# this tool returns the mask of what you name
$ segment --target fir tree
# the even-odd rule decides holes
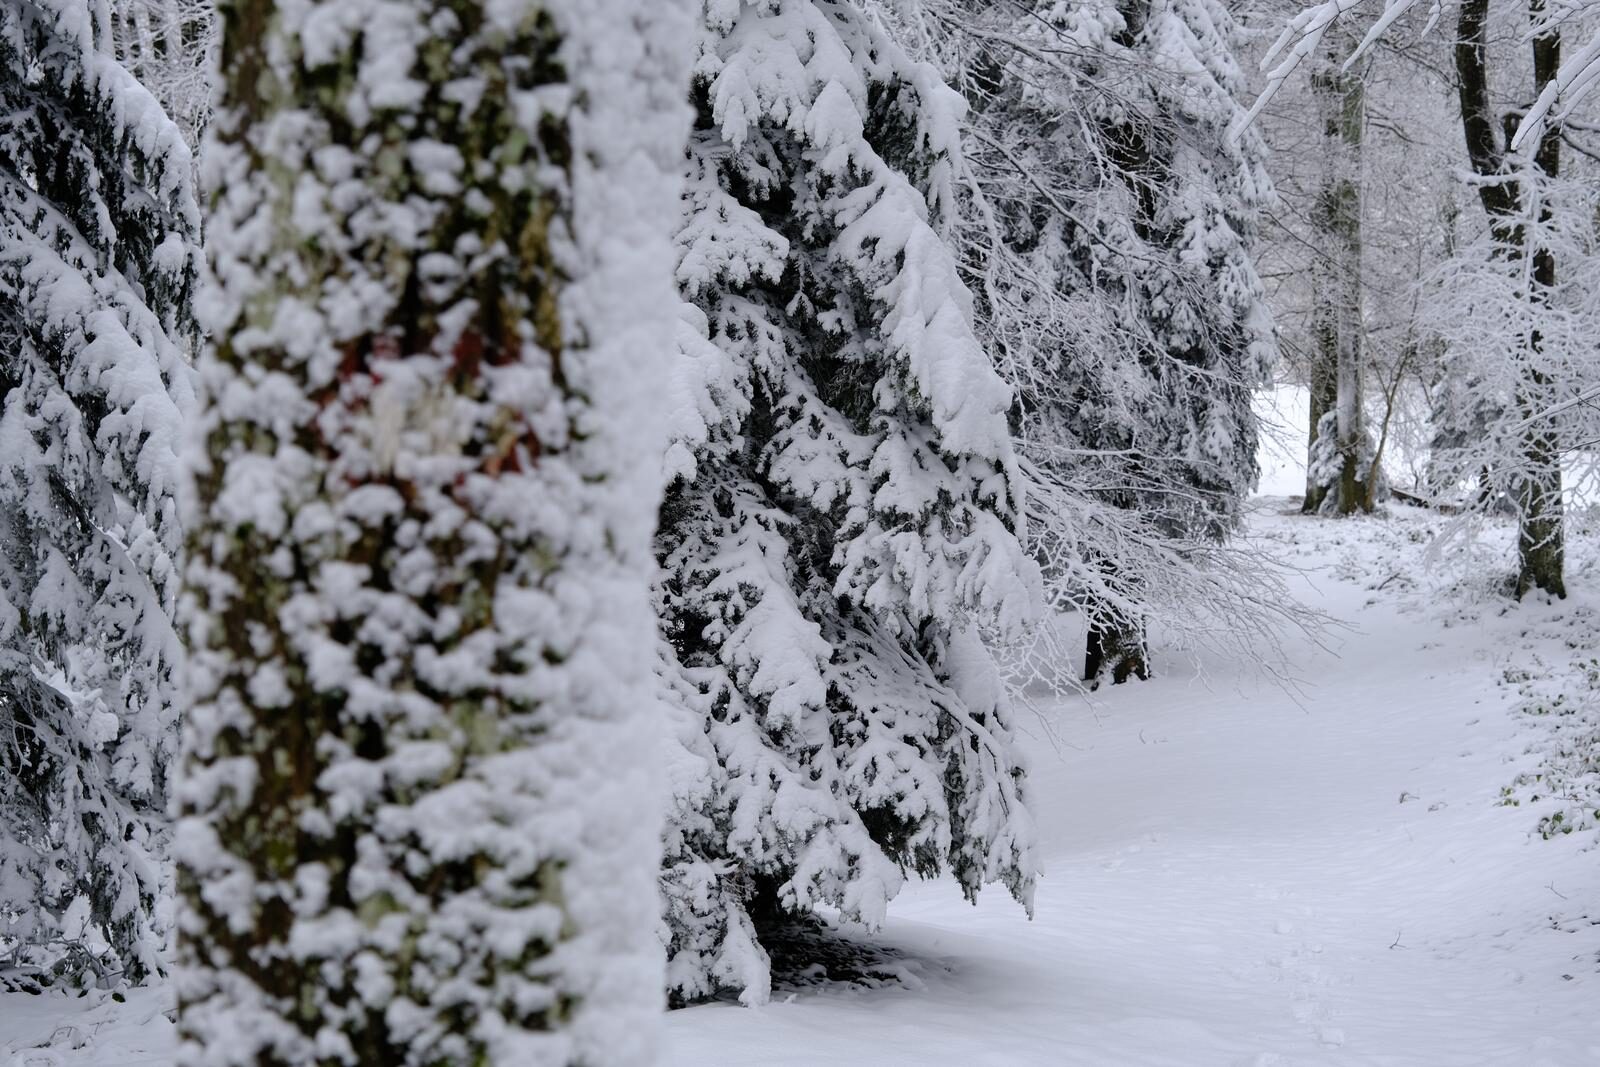
[[[198,213],[191,190],[189,151],[154,99],[112,58],[103,11],[81,0],[7,0],[0,11],[0,600],[0,971],[64,979],[139,980],[157,968],[166,927],[161,915],[168,765],[177,740],[175,684],[180,651],[173,625],[182,539],[176,509],[180,423],[193,399],[184,352],[192,334],[189,304],[198,258]]]
[[[948,246],[961,104],[929,65],[914,63],[848,0],[722,0],[709,4],[691,95],[696,109],[678,278],[686,299],[669,488],[657,547],[666,572],[659,598],[668,644],[662,664],[681,750],[671,761],[675,798],[665,872],[670,993],[688,1000],[728,987],[757,1003],[769,994],[768,924],[829,904],[849,918],[876,925],[907,874],[953,873],[968,896],[996,880],[1027,905],[1036,869],[1004,691],[976,627],[1016,624],[1034,609],[1030,562],[1017,542],[1018,479],[1005,416],[1011,399],[973,334],[972,305]]]
[[[180,1063],[269,1065],[630,1064],[647,1062],[662,990],[656,928],[660,811],[653,779],[649,541],[660,494],[650,403],[669,356],[658,339],[673,319],[670,228],[683,143],[688,21],[682,5],[648,0],[333,0],[308,5],[238,0],[223,5],[222,92],[205,163],[214,195],[210,253],[217,286],[205,316],[215,341],[204,351],[188,611],[194,688],[177,848],[183,884]]]
[[[1256,212],[1271,194],[1258,136],[1228,137],[1241,112],[1242,78],[1233,57],[1233,29],[1227,10],[1214,0],[1149,0],[1001,5],[942,0],[925,23],[973,107],[968,125],[975,201],[962,243],[980,303],[980,326],[1018,392],[1018,446],[1038,499],[1033,540],[1054,606],[1082,608],[1089,616],[1085,677],[1120,681],[1149,672],[1144,626],[1155,603],[1173,600],[1158,584],[1200,593],[1207,603],[1177,604],[1179,613],[1208,614],[1221,603],[1242,604],[1226,571],[1198,582],[1183,560],[1207,556],[1234,524],[1256,473],[1256,431],[1249,398],[1274,357],[1270,321],[1251,257]]]

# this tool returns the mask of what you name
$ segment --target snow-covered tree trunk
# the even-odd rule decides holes
[[[1087,623],[1084,680],[1092,685],[1106,679],[1113,684],[1122,684],[1133,679],[1146,680],[1150,677],[1145,629],[1142,620],[1127,620],[1115,613],[1091,609]]]
[[[660,492],[656,411],[674,312],[670,235],[683,148],[688,48],[686,5],[655,0],[333,0],[313,5],[236,0],[223,4],[222,95],[204,161],[212,194],[210,342],[200,361],[203,403],[194,446],[196,492],[187,595],[193,686],[177,847],[183,887],[179,1062],[197,1065],[629,1065],[648,1061],[662,992],[657,884],[661,806],[655,779],[650,540]]]
[[[1302,512],[1306,514],[1319,514],[1328,496],[1327,464],[1322,462],[1332,442],[1333,434],[1324,434],[1324,420],[1336,412],[1338,398],[1337,387],[1337,339],[1332,335],[1329,323],[1318,314],[1321,304],[1316,302],[1313,307],[1310,337],[1312,344],[1307,372],[1308,402],[1309,408],[1306,477],[1307,482]]]
[[[1559,167],[1560,127],[1554,120],[1545,126],[1531,162],[1509,159],[1491,103],[1488,68],[1488,0],[1461,0],[1454,54],[1465,142],[1498,254],[1525,262],[1529,227],[1522,215],[1541,178],[1555,178]],[[1505,356],[1516,363],[1514,408],[1523,425],[1518,432],[1519,454],[1512,462],[1516,468],[1514,497],[1519,515],[1519,564],[1515,588],[1519,597],[1536,588],[1557,596],[1565,596],[1561,457],[1550,421],[1539,417],[1548,396],[1548,382],[1538,366],[1539,334],[1535,329]],[[1559,70],[1560,32],[1552,25],[1533,37],[1534,91],[1540,94]],[[1535,248],[1525,300],[1541,303],[1556,280],[1556,264],[1549,249]],[[1532,0],[1530,11],[1539,23],[1544,10],[1541,0]],[[1509,118],[1503,136],[1509,139],[1516,126]]]
[[[194,390],[183,352],[194,335],[190,303],[198,262],[199,216],[191,188],[191,154],[155,100],[114,60],[103,8],[78,0],[6,0],[0,4],[0,542],[0,979],[138,981],[158,968],[165,933],[168,772],[177,737],[179,644],[173,625],[182,539],[176,503],[180,480],[178,443]]]
[[[1240,79],[1232,54],[1232,24],[1221,6],[1186,0],[1118,0],[1111,43],[1148,67],[1151,86],[1143,115],[1116,108],[1101,130],[1115,179],[1127,185],[1129,217],[1124,222],[1149,253],[1172,264],[1146,283],[1138,314],[1154,345],[1153,388],[1140,418],[1117,443],[1136,457],[1123,471],[1133,488],[1112,492],[1118,506],[1150,509],[1169,532],[1186,540],[1223,538],[1255,476],[1255,425],[1248,398],[1270,351],[1270,332],[1248,248],[1256,203],[1270,195],[1261,166],[1259,143],[1220,146],[1237,108]],[[1111,603],[1089,606],[1084,680],[1121,682],[1149,677],[1146,619]],[[1147,477],[1144,468],[1156,457],[1178,459],[1172,486]],[[1202,252],[1193,247],[1197,231],[1213,233],[1216,241]],[[1161,439],[1163,434],[1210,437],[1200,445]],[[1139,494],[1140,483],[1156,482],[1157,494]],[[1117,562],[1108,559],[1097,566],[1113,570]],[[1177,490],[1163,500],[1161,489]]]
[[[1362,239],[1363,138],[1366,119],[1365,87],[1360,69],[1345,69],[1343,60],[1355,43],[1338,32],[1330,34],[1311,82],[1321,131],[1322,174],[1314,221],[1319,255],[1313,287],[1312,437],[1308,459],[1307,511],[1328,510],[1341,515],[1370,510],[1375,502],[1373,456],[1366,429],[1363,383],[1364,339]]]
[[[1550,395],[1548,378],[1536,363],[1543,341],[1537,329],[1528,340],[1534,357],[1518,407],[1523,418],[1534,420],[1523,435],[1526,469],[1519,501],[1519,567],[1516,591],[1518,598],[1535,588],[1560,597],[1565,597],[1564,571],[1563,492],[1560,448],[1552,421],[1541,413]],[[1559,26],[1548,26],[1534,36],[1532,43],[1535,96],[1542,94],[1561,68]],[[1546,121],[1535,150],[1533,164],[1538,180],[1555,180],[1560,172],[1561,125],[1556,121]],[[1556,282],[1557,265],[1553,251],[1543,244],[1532,250],[1532,303],[1548,307]],[[1546,17],[1546,0],[1530,0],[1529,15],[1536,26]],[[1540,222],[1549,222],[1548,207],[1541,201]]]
[[[686,300],[669,491],[657,546],[666,572],[659,596],[667,639],[661,671],[673,705],[675,812],[668,832],[665,886],[672,995],[689,1000],[732,988],[752,1003],[768,997],[771,961],[760,941],[770,923],[832,905],[849,918],[876,926],[907,875],[952,871],[968,896],[997,881],[1027,903],[1036,872],[1004,687],[975,630],[986,623],[1013,628],[1033,611],[1032,568],[1015,535],[1021,504],[1006,417],[1010,396],[974,335],[972,305],[948,245],[961,104],[931,66],[912,62],[852,0],[726,0],[708,5],[692,96],[696,109],[678,277]]]
[[[1132,113],[1101,121],[1099,132],[1110,167],[1109,179],[1126,184],[1128,217],[1122,221],[1143,243],[1158,239],[1155,234],[1158,193],[1163,165],[1149,141],[1160,120],[1150,121],[1155,116]],[[1146,617],[1113,602],[1096,600],[1088,603],[1083,681],[1093,687],[1108,679],[1113,685],[1149,678]],[[1111,33],[1112,43],[1130,53],[1139,48],[1152,13],[1152,0],[1118,0],[1114,8],[1121,21]],[[1126,489],[1114,490],[1108,495],[1113,506],[1137,511],[1138,495]],[[1090,566],[1103,573],[1115,573],[1117,561],[1110,557],[1090,559]],[[1120,444],[1127,448],[1140,429],[1124,428]]]

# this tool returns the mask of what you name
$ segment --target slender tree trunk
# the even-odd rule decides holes
[[[1548,382],[1535,364],[1541,339],[1535,331],[1526,352],[1508,354],[1519,362],[1516,414],[1530,421],[1522,432],[1521,457],[1524,465],[1515,497],[1519,515],[1519,567],[1515,590],[1520,597],[1533,588],[1565,597],[1562,481],[1558,443],[1550,426],[1533,418],[1538,412]],[[1525,191],[1508,168],[1489,98],[1486,36],[1489,0],[1461,0],[1458,17],[1458,37],[1454,52],[1464,136],[1474,172],[1481,180],[1476,185],[1497,245],[1509,256],[1521,258],[1527,251],[1528,234],[1520,218]],[[1560,65],[1560,34],[1552,29],[1533,40],[1535,97],[1550,82]],[[1559,128],[1553,117],[1544,131],[1533,162],[1533,174],[1555,177],[1559,168]],[[1556,264],[1548,250],[1534,249],[1532,300],[1542,301],[1556,279]],[[1536,20],[1544,11],[1544,0],[1530,0],[1530,12]],[[1515,116],[1508,116],[1507,126],[1515,127]]]
[[[1518,598],[1534,587],[1556,596],[1565,597],[1562,479],[1558,442],[1549,420],[1542,420],[1524,430],[1523,448],[1527,467],[1520,494]],[[1535,98],[1558,73],[1560,62],[1560,32],[1552,30],[1533,39]],[[1527,390],[1519,397],[1519,416],[1532,418],[1547,400],[1548,380],[1536,363],[1543,341],[1537,330],[1529,340],[1535,362],[1526,375]],[[1553,118],[1547,121],[1533,160],[1536,174],[1553,179],[1559,175],[1560,151],[1560,127]],[[1539,247],[1534,249],[1532,279],[1535,288],[1529,299],[1545,305],[1556,282],[1556,262],[1549,248]],[[1544,14],[1544,0],[1530,0],[1530,14],[1535,21]],[[1549,220],[1548,208],[1541,208],[1541,222]]]
[[[1324,257],[1318,268],[1314,296],[1314,365],[1312,375],[1312,416],[1306,511],[1316,511],[1328,506],[1327,493],[1333,492],[1332,510],[1342,515],[1371,510],[1372,495],[1365,483],[1377,475],[1364,462],[1365,427],[1363,385],[1364,333],[1361,232],[1365,95],[1361,74],[1341,69],[1342,59],[1355,44],[1338,33],[1330,42],[1312,82],[1322,124],[1323,172],[1316,213],[1318,245]],[[1329,445],[1318,438],[1331,431],[1338,472],[1331,485],[1325,480],[1331,471],[1311,469],[1319,454],[1325,454]]]

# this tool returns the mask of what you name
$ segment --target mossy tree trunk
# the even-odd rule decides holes
[[[331,1065],[643,1064],[661,985],[654,934],[659,813],[649,779],[650,539],[659,492],[647,404],[674,308],[669,233],[684,84],[653,95],[651,76],[673,68],[648,35],[660,6],[637,0],[403,0],[385,5],[223,2],[222,95],[208,152],[215,296],[200,370],[204,389],[189,585],[193,686],[179,850],[183,900],[180,1023],[182,1064]]]

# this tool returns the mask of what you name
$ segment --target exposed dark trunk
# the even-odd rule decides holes
[[[1535,331],[1518,377],[1515,413],[1528,422],[1519,445],[1524,466],[1515,493],[1519,517],[1517,596],[1521,597],[1533,588],[1564,598],[1563,503],[1559,448],[1552,426],[1536,417],[1548,382],[1535,363],[1542,339]],[[1464,135],[1473,170],[1481,180],[1476,185],[1497,245],[1511,258],[1527,255],[1527,229],[1520,222],[1524,189],[1507,166],[1489,96],[1486,35],[1489,0],[1461,0],[1455,56]],[[1553,28],[1533,39],[1534,96],[1554,78],[1560,63],[1560,33]],[[1559,172],[1560,129],[1553,116],[1547,123],[1534,156],[1533,172],[1554,178]],[[1556,264],[1548,249],[1534,249],[1531,299],[1543,303],[1556,279]],[[1544,0],[1530,0],[1530,13],[1537,22],[1544,10]],[[1508,116],[1506,125],[1514,129],[1516,116]]]
[[[1520,506],[1518,597],[1535,588],[1559,597],[1565,597],[1562,480],[1559,447],[1550,421],[1539,420],[1524,431],[1524,451],[1528,468],[1519,493]],[[1556,75],[1560,65],[1560,36],[1556,30],[1537,35],[1532,45],[1536,97]],[[1550,178],[1558,177],[1560,160],[1560,128],[1552,117],[1546,124],[1533,160],[1537,171]],[[1533,254],[1533,301],[1546,304],[1556,281],[1556,263],[1553,255],[1547,247],[1537,247]],[[1547,394],[1548,381],[1537,365],[1529,370],[1528,381],[1530,396],[1522,396],[1519,414],[1531,419]],[[1530,13],[1535,22],[1544,14],[1544,0],[1531,0]],[[1537,356],[1543,341],[1537,330],[1531,337],[1532,352]],[[1549,219],[1548,208],[1541,209],[1541,222]]]
[[[1143,626],[1104,615],[1091,614],[1087,633],[1084,676],[1084,681],[1094,688],[1109,678],[1111,684],[1122,684],[1133,678],[1146,681],[1150,676],[1145,635]]]

